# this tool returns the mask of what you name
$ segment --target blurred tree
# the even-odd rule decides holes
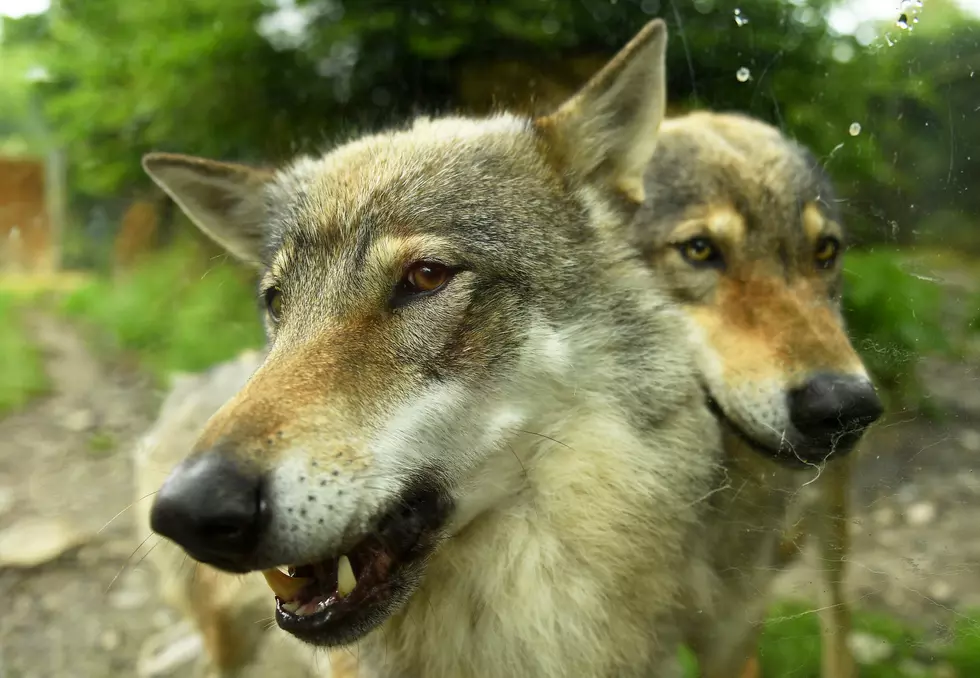
[[[108,195],[146,186],[138,156],[149,149],[175,150],[231,159],[272,162],[325,144],[352,131],[392,122],[414,112],[483,107],[493,98],[512,103],[500,88],[529,80],[528,95],[572,90],[652,16],[664,16],[671,29],[668,63],[673,106],[742,110],[779,125],[811,147],[836,177],[851,225],[868,240],[893,240],[914,237],[913,221],[942,207],[940,230],[977,211],[977,197],[968,189],[977,170],[968,150],[979,142],[980,126],[969,124],[975,99],[971,60],[977,61],[977,22],[967,19],[947,0],[933,0],[912,33],[891,26],[893,35],[866,47],[852,36],[835,35],[826,21],[834,0],[471,0],[188,0],[179,4],[141,0],[62,0],[60,15],[43,41],[54,81],[44,86],[48,112],[69,146],[74,188],[88,195]]]

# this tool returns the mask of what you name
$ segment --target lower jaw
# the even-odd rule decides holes
[[[277,604],[276,620],[279,627],[303,642],[324,647],[334,647],[354,643],[382,622],[386,616],[383,605],[369,605],[343,609],[341,602],[307,616],[298,617],[283,610],[281,604]]]
[[[809,446],[799,445],[777,449],[762,443],[753,438],[728,417],[713,398],[708,398],[708,406],[717,421],[726,429],[754,452],[786,468],[797,470],[808,469],[818,465],[848,456],[856,445],[857,439],[842,441],[833,446]]]

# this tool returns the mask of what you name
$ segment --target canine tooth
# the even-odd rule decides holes
[[[306,578],[291,577],[285,574],[275,567],[262,572],[268,584],[276,596],[284,602],[291,601],[297,597],[300,592],[307,584],[310,580]]]
[[[290,601],[292,602],[283,603],[282,606],[283,609],[292,614],[297,614],[298,611],[302,604],[298,601]]]
[[[351,593],[355,588],[357,583],[350,561],[346,556],[342,555],[338,560],[338,569],[337,573],[338,581],[338,592],[341,597],[345,597]]]

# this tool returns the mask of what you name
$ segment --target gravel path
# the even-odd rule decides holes
[[[26,410],[0,421],[0,629],[0,678],[104,678],[108,676],[135,676],[141,649],[153,635],[172,628],[178,618],[156,599],[153,571],[130,558],[134,548],[132,520],[125,510],[131,500],[130,449],[154,417],[159,395],[132,373],[110,368],[94,358],[72,326],[39,313],[31,318],[31,327],[46,354],[54,393]],[[933,397],[948,417],[939,423],[894,415],[877,427],[860,462],[848,589],[861,605],[943,628],[966,608],[980,608],[980,472],[973,471],[980,457],[980,367],[936,362],[922,366]],[[799,565],[780,579],[779,593],[813,599],[821,584],[818,561],[810,551]]]

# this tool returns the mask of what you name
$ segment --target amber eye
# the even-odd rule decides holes
[[[818,241],[815,252],[815,259],[818,265],[823,268],[827,268],[833,265],[839,255],[840,247],[840,242],[835,238],[831,236],[825,236]]]
[[[395,288],[392,300],[392,304],[396,306],[405,303],[413,298],[433,294],[443,288],[451,279],[456,271],[452,268],[442,263],[431,261],[421,261],[411,264],[406,270],[402,279]]]
[[[274,323],[278,323],[281,317],[282,309],[282,295],[281,290],[277,287],[271,287],[265,291],[264,296],[266,308],[270,317]]]
[[[678,245],[678,248],[685,260],[696,266],[716,266],[721,264],[722,260],[720,251],[716,245],[708,238],[704,237],[696,237],[683,242]]]

